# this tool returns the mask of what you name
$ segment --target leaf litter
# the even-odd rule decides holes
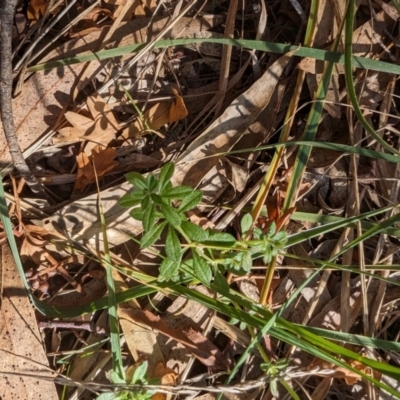
[[[41,208],[40,203],[25,188],[20,195],[22,212],[17,216],[24,221],[20,251],[32,291],[53,305],[75,307],[93,302],[105,294],[104,275],[99,260],[105,247],[99,215],[99,200],[103,206],[110,255],[118,269],[113,272],[119,291],[129,291],[140,282],[140,272],[156,277],[163,257],[163,239],[155,245],[155,254],[147,255],[130,239],[141,234],[144,227],[118,204],[130,188],[122,174],[134,170],[148,174],[172,159],[177,168],[170,180],[175,186],[183,183],[204,190],[204,202],[190,212],[190,220],[200,226],[223,226],[240,237],[238,213],[246,212],[273,153],[256,147],[275,140],[283,123],[298,70],[306,71],[306,80],[289,137],[301,138],[309,110],[308,104],[322,78],[323,64],[310,58],[298,59],[295,52],[279,57],[270,54],[240,52],[235,48],[221,63],[222,49],[190,46],[154,52],[139,67],[131,66],[119,79],[114,79],[129,58],[92,62],[81,80],[82,64],[26,75],[22,93],[13,100],[18,139],[33,169],[56,204],[42,209],[47,218],[30,220],[29,207]],[[149,378],[160,378],[163,385],[178,387],[195,378],[206,388],[223,384],[227,376],[218,377],[217,371],[229,373],[233,338],[243,353],[250,339],[243,323],[233,318],[225,322],[231,331],[221,330],[221,315],[166,288],[156,294],[122,303],[117,312],[125,339],[125,365],[133,371],[146,359]],[[288,152],[273,179],[272,190],[257,224],[266,230],[274,226],[298,234],[318,225],[320,215],[330,214],[344,218],[398,202],[397,174],[387,162],[379,161],[377,167],[361,156],[353,169],[347,157],[336,151],[314,149],[296,201],[296,212],[306,211],[315,221],[286,225],[295,208],[285,210],[275,194],[285,199],[287,184],[295,172],[294,159]],[[384,313],[395,312],[399,301],[392,286],[374,280],[363,290],[363,276],[352,279],[338,268],[334,273],[321,273],[301,289],[301,298],[283,310],[281,316],[290,321],[338,331],[344,327],[365,336],[369,309],[376,312],[370,314],[370,336],[393,336],[395,322]],[[50,53],[35,63],[88,53],[94,49],[141,42],[154,36],[170,23],[167,14],[180,9],[159,11],[155,1],[133,1],[128,10],[123,2],[109,1],[93,10],[61,40],[56,40]],[[204,14],[188,13],[170,31],[170,37],[205,37],[222,35],[299,43],[304,39],[300,14],[288,4],[266,4],[266,15],[247,3],[219,1],[213,6],[205,1]],[[273,362],[286,357],[303,375],[300,385],[288,378],[288,384],[296,394],[325,399],[331,389],[355,398],[362,398],[368,387],[356,372],[317,359],[267,334],[258,343]],[[311,275],[320,260],[331,259],[342,245],[361,233],[330,231],[291,247],[286,254],[276,259],[277,268],[268,298],[269,307],[276,311]],[[70,357],[70,379],[106,383],[111,365],[108,342],[90,332],[78,336],[76,332],[57,328],[45,330],[47,348],[60,362],[64,350],[80,349]],[[397,146],[395,107],[397,88],[388,74],[355,70],[356,89],[365,114],[392,146]],[[376,0],[374,12],[362,3],[357,10],[358,24],[353,34],[353,54],[370,58],[397,58],[389,41],[399,11],[391,4]],[[341,66],[333,72],[316,140],[347,144],[376,146],[363,132],[348,110]],[[393,278],[399,259],[392,245],[398,239],[383,235],[368,238],[356,252],[354,248],[336,261],[339,265],[373,265],[371,274],[389,259],[393,267],[382,276]],[[314,46],[325,49],[336,36],[345,11],[345,2],[319,1]],[[273,373],[261,369],[260,352],[253,352],[240,370],[249,390],[264,380],[265,396],[284,397],[287,387],[272,385]],[[263,286],[265,265],[255,260],[246,280],[232,280],[231,287],[257,303]],[[32,27],[42,22],[48,4],[31,0],[26,17]],[[7,146],[0,134],[0,164],[3,169],[10,163]],[[69,390],[70,397],[95,398],[88,389]],[[106,312],[94,317],[93,324],[108,326]],[[105,43],[100,37],[110,25],[116,30]],[[366,366],[353,360],[350,366],[369,375]],[[125,13],[120,27],[112,25],[123,9]],[[237,20],[223,21],[227,7]],[[81,13],[84,5],[79,2],[69,16]],[[204,295],[217,299],[219,294],[211,291]],[[238,26],[240,15],[251,16]],[[161,400],[170,396],[159,393],[153,397]],[[102,85],[111,81],[108,91],[102,92]],[[91,317],[87,315],[75,319],[81,323]],[[33,318],[25,324],[37,328]],[[244,150],[233,155],[225,154],[231,150]],[[377,292],[378,304],[362,298],[374,299]],[[6,189],[13,195],[6,176]],[[71,248],[80,253],[71,258]],[[237,331],[247,336],[239,341]],[[362,181],[367,170],[370,181]],[[155,21],[149,29],[150,14]],[[357,346],[348,346],[365,355]],[[220,68],[227,74],[220,79]],[[386,309],[389,296],[392,308]],[[57,371],[67,373],[63,365]],[[14,224],[21,223],[14,214]],[[283,376],[291,376],[288,368]],[[379,380],[380,374],[370,375]]]

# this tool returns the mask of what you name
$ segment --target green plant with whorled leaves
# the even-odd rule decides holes
[[[244,215],[241,221],[242,237],[238,241],[231,234],[209,229],[204,229],[188,220],[186,212],[195,208],[202,199],[202,192],[184,185],[174,187],[171,182],[175,166],[171,163],[165,163],[157,178],[153,173],[144,178],[140,173],[132,172],[127,174],[126,178],[133,186],[133,190],[121,198],[120,205],[126,207],[132,207],[130,213],[131,217],[142,222],[144,230],[140,243],[142,248],[150,247],[160,238],[162,233],[166,230],[165,251],[166,255],[160,266],[158,281],[176,280],[182,274],[190,275],[207,285],[214,279],[216,283],[227,286],[223,274],[227,271],[240,275],[246,274],[251,269],[254,259],[261,257],[266,264],[286,245],[286,231],[276,232],[276,227],[273,223],[267,233],[258,228],[254,228],[252,232],[252,239],[246,239],[248,232],[252,229],[253,221],[249,214]]]

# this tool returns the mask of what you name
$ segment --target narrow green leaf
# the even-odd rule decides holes
[[[125,176],[128,182],[129,182],[134,186],[141,189],[145,189],[147,188],[147,184],[145,178],[140,174],[136,172],[130,172],[125,175]]]
[[[183,231],[189,238],[191,240],[195,242],[202,242],[208,239],[209,235],[207,231],[203,229],[199,226],[189,221],[182,221],[181,226],[181,227]]]
[[[216,243],[220,243],[225,245],[229,245],[229,244],[233,245],[237,242],[235,238],[235,237],[228,233],[220,232],[213,232],[209,230],[209,237],[206,241],[206,243],[211,243],[209,242]]]
[[[193,251],[193,264],[194,274],[203,284],[208,285],[210,282],[212,278],[212,272],[210,267],[206,261],[195,251]]]
[[[318,223],[323,225],[328,223],[342,221],[347,220],[347,218],[330,215],[324,215],[312,213],[302,212],[297,211],[292,214],[291,219],[297,221],[304,221]],[[393,236],[400,237],[400,229],[392,227],[386,229],[385,233]],[[368,229],[376,225],[372,222],[362,220],[361,225],[363,230]],[[357,226],[353,223],[348,226],[355,228]]]
[[[270,247],[268,246],[266,246],[265,250],[264,248],[263,261],[266,265],[267,264],[271,261],[272,257],[272,252]]]
[[[254,40],[238,39],[210,38],[191,38],[187,39],[161,40],[155,43],[153,48],[159,48],[192,44],[215,43],[232,46],[237,46],[254,50],[283,54],[294,51],[297,57],[308,57],[323,61],[344,64],[344,54],[319,49],[304,47],[282,43],[259,41]],[[141,43],[108,50],[103,50],[98,52],[45,63],[29,67],[26,72],[32,72],[55,68],[63,66],[95,60],[102,60],[115,57],[134,52],[140,51],[147,44]],[[400,74],[400,68],[398,65],[362,57],[353,56],[352,61],[354,67],[395,74]]]
[[[276,242],[281,242],[279,243],[284,244],[287,240],[287,235],[286,231],[279,231],[281,232],[277,232],[272,238],[273,241]]]
[[[231,255],[231,257],[224,260],[224,264],[225,264],[228,270],[237,275],[245,275],[252,267],[252,259],[250,253],[247,251],[243,251],[245,252],[241,252],[234,254],[236,255]]]
[[[193,190],[187,197],[183,198],[183,199],[178,208],[180,212],[185,212],[192,209],[196,207],[201,200],[203,196],[203,193],[199,190]]]
[[[251,269],[253,265],[253,261],[250,252],[246,251],[244,251],[240,254],[242,254],[241,267],[244,273],[248,273]]]
[[[142,237],[140,242],[141,248],[145,248],[149,247],[155,243],[159,238],[160,237],[163,230],[166,225],[166,221],[164,221],[159,224],[154,226],[153,229],[146,232],[144,236]]]
[[[152,200],[155,203],[159,205],[163,204],[164,203],[165,203],[160,195],[154,193],[153,192],[150,196]]]
[[[268,231],[268,235],[269,237],[273,236],[276,232],[276,225],[275,221],[273,221],[270,226]]]
[[[256,227],[255,227],[253,231],[253,236],[254,238],[259,240],[263,238],[264,237],[264,233],[260,228]]]
[[[134,219],[139,221],[143,221],[144,213],[144,211],[139,207],[137,208],[135,208],[130,211],[130,216]]]
[[[111,382],[115,384],[126,384],[126,380],[122,377],[116,371],[112,370],[111,370],[109,375],[110,379]]]
[[[144,212],[143,217],[143,227],[145,231],[146,232],[147,232],[153,229],[155,224],[156,219],[155,212],[155,204],[151,204]]]
[[[391,206],[371,211],[365,213],[357,216],[347,218],[343,218],[338,220],[334,219],[333,222],[330,222],[323,225],[314,227],[306,231],[302,231],[289,236],[288,238],[287,245],[288,246],[294,245],[329,232],[346,227],[363,220],[367,218],[371,218],[375,216],[383,213],[392,209],[394,207]],[[368,227],[376,227],[380,226],[379,229],[381,229],[381,224],[372,224]]]
[[[224,290],[229,291],[229,285],[225,277],[218,271],[217,270],[214,276],[214,284],[218,287],[223,289]]]
[[[140,204],[141,204],[141,208],[144,210],[146,210],[149,206],[150,208],[151,200],[150,196],[146,195],[142,200]]]
[[[160,193],[162,192],[165,187],[166,187],[173,175],[174,171],[174,164],[171,162],[165,163],[161,170],[158,179],[158,188]]]
[[[172,207],[168,205],[162,203],[161,207],[161,211],[165,217],[168,222],[175,227],[179,227],[180,226],[182,221],[181,218],[176,210]]]
[[[162,262],[160,266],[159,273],[158,281],[168,281],[170,280],[178,274],[179,267],[179,263],[176,262],[168,258],[165,258]]]
[[[144,192],[141,190],[135,190],[125,195],[119,200],[119,204],[123,207],[129,208],[137,205],[140,204],[140,203],[144,196]]]
[[[146,178],[147,188],[148,186],[149,191],[152,192],[156,189],[158,185],[158,181],[157,180],[153,174],[149,174]]]
[[[142,383],[146,383],[146,381],[145,377],[147,372],[148,366],[148,361],[144,361],[138,366],[135,369],[130,383],[133,384]]]
[[[242,236],[243,235],[244,235],[251,229],[253,222],[253,220],[251,214],[247,213],[242,217],[242,218],[240,223]]]
[[[194,190],[192,187],[188,186],[176,186],[178,187],[173,187],[162,192],[162,197],[166,199],[173,200],[179,200],[183,199],[191,194]]]
[[[182,253],[181,244],[177,235],[173,227],[169,225],[165,246],[165,250],[168,258],[173,261],[177,263],[180,263],[182,255]]]

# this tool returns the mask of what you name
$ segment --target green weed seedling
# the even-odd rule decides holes
[[[277,385],[279,379],[280,373],[284,371],[289,365],[289,364],[288,360],[284,359],[280,359],[273,363],[272,362],[268,363],[262,363],[260,366],[263,371],[271,378],[270,386],[270,390],[272,394],[272,395],[277,397],[279,395]]]
[[[242,238],[238,241],[231,234],[209,229],[205,230],[189,221],[185,213],[198,205],[202,198],[202,192],[183,185],[174,187],[170,181],[174,171],[174,165],[170,163],[165,163],[157,178],[154,174],[149,174],[146,178],[135,172],[127,173],[126,178],[133,186],[133,190],[121,198],[120,206],[132,208],[130,212],[131,217],[142,222],[144,230],[140,243],[142,248],[150,247],[160,238],[162,233],[166,229],[165,251],[166,255],[161,264],[158,281],[177,281],[181,275],[193,277],[208,286],[213,279],[218,286],[227,287],[227,283],[223,275],[227,270],[237,275],[243,275],[249,272],[253,264],[253,259],[260,258],[267,264],[285,245],[287,240],[285,231],[276,232],[276,225],[272,224],[267,234],[258,228],[254,228],[251,241],[246,239],[246,234],[252,229],[253,221],[249,214],[244,215],[241,221]]]
[[[126,380],[121,378],[115,371],[111,371],[109,379],[113,384],[120,385],[143,385],[159,383],[159,380],[154,380],[154,382],[148,381],[147,376],[148,362],[144,361],[135,369],[131,377],[127,377]],[[127,390],[123,390],[119,392],[107,392],[100,394],[97,398],[97,400],[150,400],[155,393],[155,392],[150,390],[134,391]]]

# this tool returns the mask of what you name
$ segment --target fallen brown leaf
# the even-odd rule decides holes
[[[20,250],[20,254],[22,258],[27,257],[32,259],[35,263],[39,265],[46,260],[47,250],[45,249],[45,245],[47,241],[46,237],[50,234],[43,228],[38,226],[32,225],[24,225],[24,239]]]
[[[27,12],[27,16],[28,20],[35,21],[37,21],[42,15],[43,17],[45,13],[48,5],[48,1],[46,0],[31,0],[29,4]]]
[[[77,64],[66,67],[60,67],[50,70],[37,72],[24,82],[22,93],[13,100],[14,120],[20,146],[24,152],[41,137],[43,137],[59,118],[70,99],[71,85],[80,75],[84,66],[83,64]],[[121,24],[112,36],[105,44],[111,47],[116,45],[123,46],[143,42],[147,35],[149,22],[152,21],[152,37],[148,37],[148,41],[169,23],[170,17],[160,19],[140,18]],[[71,40],[50,52],[41,60],[37,59],[35,62],[53,61],[62,58],[74,57],[78,55],[92,53],[94,48],[98,48],[103,39],[102,31],[95,31],[84,37]],[[221,22],[221,17],[209,18],[202,18],[182,17],[170,32],[171,38],[176,38],[184,31],[185,37],[193,37],[200,32],[203,33]],[[0,159],[2,169],[11,162],[11,158],[1,124],[0,125]],[[84,88],[98,73],[101,67],[107,64],[108,60],[91,63],[91,70],[84,82],[80,83],[80,87]]]
[[[170,105],[169,103],[165,102],[159,103],[153,106],[144,113],[142,118],[138,118],[135,122],[125,129],[121,136],[124,139],[135,138],[139,135],[147,133],[153,133],[150,131],[157,131],[163,126],[185,118],[188,114],[186,107],[182,98],[175,89],[172,89],[175,96],[175,102]]]
[[[105,174],[115,168],[119,163],[113,159],[117,156],[117,152],[115,148],[108,148],[103,150],[98,146],[93,149],[91,157],[88,157],[84,152],[77,155],[78,170],[77,177],[75,184],[75,189],[82,189],[89,184],[96,182],[96,174],[98,179],[102,178]]]
[[[333,365],[321,360],[313,360],[315,361],[307,368],[311,369],[317,366],[324,370],[325,370],[324,374],[320,374],[325,377],[329,377],[339,379],[344,379],[347,385],[353,386],[363,378],[355,372],[347,370],[346,368]],[[369,368],[363,364],[355,360],[352,360],[348,362],[352,367],[362,372],[367,373]],[[373,377],[379,380],[381,377],[381,373],[374,371]],[[326,369],[327,370],[332,370],[331,374],[326,374]],[[318,372],[315,374],[318,375]]]
[[[96,23],[105,17],[109,17],[113,19],[113,16],[111,11],[105,8],[100,7],[96,7],[87,14],[84,17],[78,24],[76,28],[72,29],[69,35],[70,38],[81,37],[86,35],[96,30],[101,30],[104,26],[100,26]],[[82,7],[78,7],[78,9],[81,13],[83,11]]]
[[[52,139],[55,144],[60,143],[62,144],[73,143],[80,141],[87,141],[84,151],[86,155],[90,155],[93,149],[97,146],[105,147],[115,138],[119,128],[119,124],[115,118],[111,110],[102,97],[98,95],[87,98],[87,105],[93,119],[91,119],[80,114],[72,112],[66,112],[65,117],[72,126],[59,129],[60,136]]]
[[[133,321],[128,314],[122,311],[126,309],[140,309],[140,303],[135,299],[129,299],[131,300],[119,304],[118,310],[118,314],[122,331],[124,335],[128,348],[133,358],[137,363],[141,356],[142,357],[148,360],[148,371],[151,376],[152,371],[156,370],[158,364],[164,365],[164,359],[163,354],[157,339],[158,333],[149,328],[147,325],[138,323]],[[113,270],[113,277],[116,286],[117,292],[121,292],[126,291],[129,287],[121,276],[117,271]]]
[[[151,376],[153,378],[160,378],[161,380],[160,385],[176,385],[178,381],[179,375],[174,371],[170,368],[166,367],[161,361],[155,368]],[[164,393],[157,393],[152,396],[152,400],[164,400],[171,397],[171,395],[168,396]]]
[[[164,335],[173,339],[179,342],[199,360],[202,364],[215,370],[227,370],[229,366],[226,359],[218,348],[214,345],[204,336],[191,327],[187,327],[171,328],[166,321],[146,310],[145,311],[137,309],[131,309],[127,310],[121,310],[121,317],[125,314],[127,314],[127,318],[145,324],[153,329],[158,331]]]

